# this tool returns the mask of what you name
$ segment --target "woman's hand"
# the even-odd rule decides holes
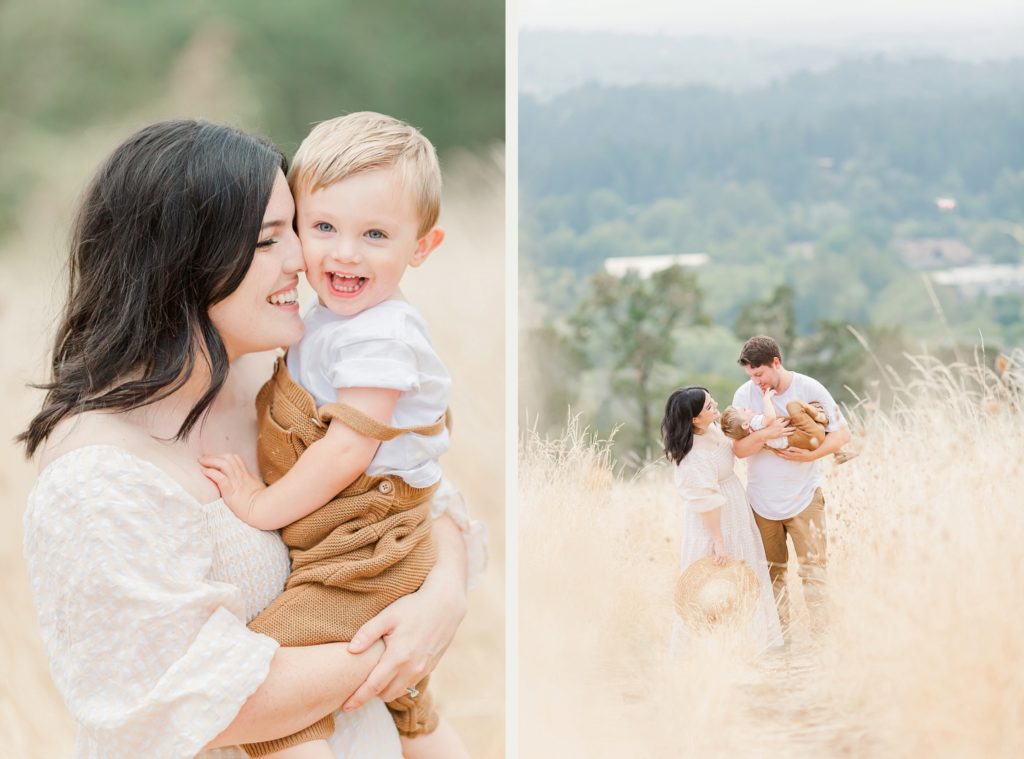
[[[458,626],[465,615],[467,606],[464,583],[448,574],[439,574],[436,567],[418,591],[396,600],[359,629],[349,646],[349,652],[356,654],[365,650],[378,640],[383,640],[387,646],[384,655],[362,685],[343,705],[345,712],[356,709],[377,695],[386,702],[397,698],[432,671],[451,642]]]
[[[714,564],[721,566],[725,565],[728,555],[725,550],[724,542],[721,538],[713,539],[712,552],[713,560]]]

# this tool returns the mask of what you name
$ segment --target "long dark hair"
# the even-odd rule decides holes
[[[286,158],[269,142],[229,127],[196,120],[170,120],[147,126],[127,139],[104,161],[86,191],[71,234],[68,297],[55,337],[50,382],[36,386],[47,391],[43,406],[17,440],[24,443],[30,457],[63,418],[94,409],[128,411],[164,398],[185,384],[199,360],[209,362],[211,385],[185,418],[176,437],[186,436],[212,403],[228,375],[228,358],[224,344],[210,320],[207,310],[237,289],[249,269],[278,168],[287,171]]]
[[[692,386],[674,391],[668,399],[661,427],[662,440],[666,456],[677,464],[689,453],[693,446],[694,428],[693,419],[702,412],[709,393],[705,387]]]

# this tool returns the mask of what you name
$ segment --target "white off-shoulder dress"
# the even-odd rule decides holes
[[[41,473],[29,497],[25,518],[25,555],[44,644],[55,683],[77,724],[74,759],[122,758],[181,759],[194,756],[245,759],[237,747],[199,752],[229,724],[266,676],[278,642],[249,630],[245,624],[279,595],[289,571],[288,553],[276,532],[262,532],[238,520],[221,500],[201,505],[160,468],[124,450],[108,445],[91,445],[68,452],[49,464]],[[336,730],[329,742],[338,759],[399,759],[401,751],[397,732],[384,704],[376,698],[354,713],[335,713]],[[471,573],[479,572],[484,550],[479,525],[452,511],[470,537]]]
[[[734,471],[735,461],[731,442],[715,424],[704,434],[695,436],[692,450],[676,467],[674,475],[675,484],[682,498],[680,556],[680,572],[697,560],[712,553],[713,542],[703,523],[701,514],[720,508],[720,522],[725,551],[729,556],[743,560],[753,569],[758,579],[760,594],[751,627],[752,641],[759,649],[782,643],[782,636],[762,541],[743,486]],[[679,652],[687,638],[687,631],[678,616],[674,622],[671,645],[673,652]]]

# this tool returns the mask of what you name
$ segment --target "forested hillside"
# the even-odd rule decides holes
[[[523,403],[552,425],[561,423],[568,402],[604,429],[623,423],[623,434],[638,453],[657,443],[638,426],[671,385],[705,382],[727,401],[743,377],[734,363],[742,339],[759,330],[778,335],[793,367],[818,374],[838,398],[853,404],[866,393],[884,401],[886,374],[878,365],[901,365],[904,350],[972,360],[975,347],[986,343],[986,365],[996,350],[1024,344],[1024,289],[1019,284],[1024,251],[1024,60],[976,64],[939,60],[889,61],[879,58],[844,61],[825,72],[799,72],[780,82],[742,92],[699,86],[585,86],[544,101],[525,95],[520,102],[520,247],[524,300],[524,356],[540,345],[544,356],[561,355],[523,368]],[[692,270],[702,318],[668,326],[660,347],[644,357],[586,339],[594,317],[593,302],[632,290],[628,280],[590,279],[608,257],[706,253],[709,262]],[[648,320],[644,297],[632,295],[631,319]],[[980,269],[982,284],[958,285],[965,269]],[[647,393],[636,394],[638,366],[654,385]],[[876,364],[848,324],[879,354]],[[546,374],[545,364],[568,364],[558,374]],[[656,287],[649,294],[651,305],[661,299]]]

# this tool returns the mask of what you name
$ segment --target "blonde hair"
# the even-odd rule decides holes
[[[402,185],[413,194],[419,219],[418,237],[426,234],[437,222],[440,213],[441,175],[435,148],[417,129],[395,118],[374,112],[358,112],[319,123],[303,141],[294,157],[288,177],[289,185],[296,196],[301,192],[316,192],[356,174],[370,170],[393,168],[398,172]]]
[[[750,434],[749,428],[744,428],[742,419],[740,418],[739,411],[736,407],[729,406],[722,412],[720,420],[721,429],[726,436],[735,439],[741,439]]]

